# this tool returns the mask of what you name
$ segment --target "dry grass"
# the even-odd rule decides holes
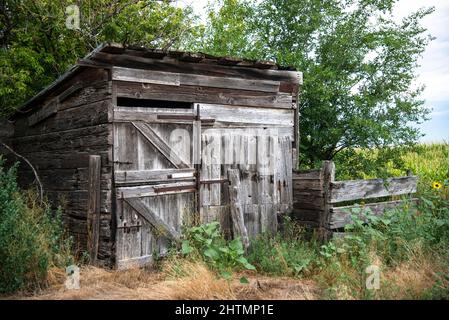
[[[385,271],[382,275],[382,280],[381,287],[377,295],[383,299],[421,299],[424,292],[432,288],[435,284],[437,280],[442,278],[437,274],[448,274],[449,270],[449,266],[443,264],[437,261],[437,258],[431,259],[422,255],[412,257],[407,261],[400,264],[396,267]],[[449,287],[449,282],[445,285]]]
[[[367,274],[355,268],[344,258],[340,258],[338,265],[332,264],[320,271],[314,278],[320,285],[323,290],[328,290],[326,296],[331,299],[344,300],[370,299],[387,300],[398,300],[409,299],[416,300],[423,299],[424,293],[430,290],[440,280],[445,288],[449,288],[449,282],[440,275],[443,274],[449,274],[449,266],[437,256],[423,250],[422,246],[418,245],[410,251],[408,259],[394,266],[389,266],[384,263],[375,250],[369,252],[369,260],[371,264],[379,267],[380,271],[380,288],[377,290],[367,291],[365,284]]]
[[[41,292],[28,296],[21,294],[7,298],[12,299],[47,299],[52,300],[71,299],[80,300],[97,299],[112,300],[119,299],[140,300],[144,299],[153,300],[162,299],[173,300],[184,299],[188,300],[235,299],[316,299],[318,295],[318,289],[312,281],[302,281],[290,278],[275,278],[244,275],[249,278],[250,284],[241,284],[239,280],[229,281],[219,278],[203,264],[198,262],[181,261],[174,264],[165,264],[162,272],[155,272],[154,270],[140,269],[121,271],[107,270],[94,267],[81,267],[80,290],[67,290],[64,285],[65,277],[64,269],[51,269],[49,276],[49,288]]]

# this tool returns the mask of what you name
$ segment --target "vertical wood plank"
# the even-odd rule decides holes
[[[244,246],[245,250],[249,248],[249,242],[248,233],[244,223],[243,206],[239,195],[240,191],[240,183],[239,170],[235,169],[229,169],[228,172],[229,185],[230,203],[231,214],[233,223],[234,231],[234,235],[240,237]]]
[[[91,155],[89,158],[88,192],[87,221],[87,231],[88,237],[87,241],[90,259],[90,264],[97,265],[98,248],[99,244],[100,222],[101,191],[100,187],[101,175],[101,157],[97,155]]]
[[[329,230],[330,217],[332,205],[330,204],[331,194],[331,184],[335,179],[335,164],[331,161],[324,161],[322,169],[323,173],[323,192],[324,196],[323,207],[319,221],[320,232],[320,236],[322,240],[326,240],[331,237],[331,233]]]

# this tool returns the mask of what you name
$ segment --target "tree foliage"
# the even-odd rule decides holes
[[[0,51],[0,116],[10,114],[22,103],[52,81],[78,59],[104,41],[163,48],[180,48],[220,55],[274,60],[281,64],[293,66],[304,73],[304,84],[300,93],[300,163],[306,167],[314,166],[321,160],[332,159],[338,154],[347,153],[343,158],[350,157],[357,148],[380,148],[386,158],[390,157],[389,147],[409,144],[416,142],[420,134],[414,123],[425,120],[427,112],[420,97],[423,87],[415,82],[418,60],[431,38],[419,22],[434,9],[422,9],[409,15],[399,22],[393,16],[396,0],[222,0],[209,3],[205,25],[198,25],[191,9],[176,7],[169,1],[143,0],[90,0],[78,1],[81,15],[79,30],[68,29],[65,24],[67,17],[66,8],[73,1],[27,0],[2,0],[0,4],[0,40],[2,47]]]
[[[420,136],[419,130],[411,124],[425,120],[428,111],[419,98],[423,88],[414,82],[419,58],[431,38],[420,24],[421,19],[432,12],[433,8],[420,10],[407,16],[400,22],[396,22],[392,15],[396,0],[266,0],[257,2],[232,0],[222,0],[218,6],[212,6],[204,36],[204,50],[217,54],[236,54],[251,58],[276,60],[280,64],[293,66],[304,73],[304,83],[300,95],[300,158],[302,165],[311,166],[324,159],[333,159],[337,153],[355,148],[372,147],[383,148],[394,145],[406,145],[415,142]]]
[[[113,42],[163,48],[178,47],[195,34],[194,24],[195,18],[190,8],[181,8],[173,6],[170,1],[142,0],[91,0],[77,1],[80,13],[80,29],[67,29],[66,22],[73,11],[66,10],[69,5],[74,5],[73,1],[63,0],[59,1],[43,0],[1,0],[0,5],[0,116],[9,114],[27,99],[31,97],[38,91],[53,81],[80,58],[92,50],[102,42]]]

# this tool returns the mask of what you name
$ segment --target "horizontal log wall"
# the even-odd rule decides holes
[[[87,220],[89,161],[89,155],[99,155],[101,163],[99,204],[100,208],[98,260],[100,265],[110,265],[112,254],[111,212],[112,174],[112,108],[110,76],[108,70],[88,68],[79,72],[66,82],[53,94],[26,114],[16,117],[14,126],[15,132],[13,137],[10,141],[16,151],[27,158],[35,167],[43,184],[45,195],[54,207],[61,206],[65,222],[79,249],[87,250]],[[34,182],[34,177],[29,167],[21,163],[19,171],[19,181],[23,187],[28,187]]]
[[[325,204],[323,186],[324,179],[322,169],[306,171],[296,171],[293,175],[293,216],[303,224],[313,228],[319,227],[320,217],[324,211],[324,202]]]

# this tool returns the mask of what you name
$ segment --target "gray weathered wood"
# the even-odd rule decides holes
[[[241,106],[234,106],[214,104],[199,104],[201,112],[201,116],[207,118],[213,118],[215,122],[214,126],[222,125],[244,126],[255,125],[281,127],[283,126],[288,127],[293,127],[293,120],[294,110],[259,108],[252,108]]]
[[[180,235],[175,229],[164,221],[158,216],[141,200],[137,198],[126,198],[125,201],[137,212],[155,228],[159,231],[161,231],[163,235],[170,239],[170,240],[179,241]]]
[[[196,86],[185,86],[181,85],[174,90],[172,86],[155,84],[146,84],[131,82],[117,81],[117,93],[118,97],[142,99],[165,100],[169,97],[170,101],[192,102],[247,106],[277,108],[292,109],[292,96],[287,93],[277,93],[243,90]]]
[[[193,120],[167,119],[162,119],[158,116],[162,114],[166,115],[170,114],[165,112],[163,113],[144,112],[130,109],[132,110],[120,111],[114,111],[114,122],[135,122],[139,121],[155,123],[175,123],[188,124],[192,124]],[[183,113],[176,113],[176,115],[185,116],[190,116],[194,115],[190,112],[185,112]]]
[[[57,113],[59,103],[56,98],[47,105],[43,107],[31,114],[28,118],[28,126],[32,126]]]
[[[241,200],[239,195],[241,191],[240,186],[240,182],[239,171],[235,169],[228,169],[229,188],[230,200],[230,206],[231,214],[235,235],[241,238],[243,244],[245,249],[248,249],[249,245],[249,240],[247,230],[245,226],[244,220],[243,211]]]
[[[133,126],[153,145],[165,156],[167,160],[175,166],[175,167],[180,169],[189,168],[189,165],[181,158],[178,155],[166,142],[162,140],[152,128],[147,124],[143,122],[132,122]]]
[[[340,207],[335,207],[334,204],[339,202],[402,195],[411,194],[416,192],[416,188],[417,178],[413,176],[394,178],[390,178],[385,181],[381,179],[341,181],[335,181],[335,168],[333,162],[325,161],[321,169],[305,171],[295,172],[293,177],[294,199],[293,210],[294,216],[304,224],[314,228],[318,228],[323,231],[322,235],[328,238],[332,230],[342,228],[351,221],[349,210],[353,208],[360,207],[359,205]],[[364,205],[362,208],[370,209],[374,214],[379,215],[383,213],[385,209],[393,208],[402,204],[402,201],[390,201],[386,202],[374,203]]]
[[[161,84],[173,86],[177,86],[181,85],[179,73],[173,73],[167,72],[146,70],[140,69],[135,69],[119,67],[114,67],[112,73],[112,79],[114,80],[135,82],[146,83]]]
[[[250,79],[264,79],[274,81],[284,81],[296,84],[302,84],[302,72],[279,70],[264,70],[253,68],[248,68],[236,66],[223,66],[214,64],[181,62],[171,59],[155,59],[136,56],[129,54],[114,55],[108,53],[98,52],[91,58],[96,61],[104,62],[118,66],[128,67],[131,66],[141,69],[149,69],[163,71],[219,76],[240,77]]]
[[[117,67],[114,67],[113,72],[113,80],[147,83],[162,84],[175,86],[184,85],[199,86],[223,88],[258,91],[269,92],[279,92],[280,81],[260,80],[225,77],[198,75],[183,73],[167,72]]]
[[[170,180],[194,180],[195,169],[186,168],[188,169],[172,169],[150,170],[139,170],[117,171],[115,173],[115,183],[118,185],[133,184],[153,182],[158,182]]]
[[[390,210],[405,204],[405,203],[409,203],[413,205],[417,204],[417,199],[413,199],[409,202],[405,202],[402,200],[391,201],[375,203],[371,203],[362,205],[357,205],[338,207],[333,207],[331,210],[330,228],[333,229],[344,228],[348,224],[352,223],[351,214],[351,210],[356,209],[361,210],[359,216],[361,219],[366,221],[365,213],[369,210],[370,213],[379,216],[384,214],[385,210]]]
[[[135,268],[141,268],[151,264],[154,260],[153,255],[144,255],[146,256],[142,256],[131,258],[119,260],[116,262],[116,266],[117,270],[123,270]]]
[[[322,169],[323,173],[322,172],[323,180],[323,204],[322,213],[319,220],[320,226],[320,235],[323,240],[327,240],[331,235],[329,232],[330,210],[331,209],[330,200],[332,196],[332,188],[331,190],[332,183],[335,179],[335,166],[334,162],[330,161],[324,161]]]
[[[63,102],[65,100],[76,93],[76,92],[80,90],[84,87],[82,83],[80,82],[78,82],[74,84],[66,89],[66,90],[59,94],[57,99],[59,103]]]
[[[98,248],[99,242],[100,213],[101,201],[100,195],[101,189],[100,183],[101,171],[101,156],[93,155],[89,157],[88,195],[87,218],[88,224],[87,222],[88,245],[90,260],[90,264],[96,265],[97,263]]]
[[[13,137],[15,129],[13,123],[11,123],[6,119],[0,119],[0,139],[3,138]]]
[[[381,197],[415,193],[417,190],[417,176],[408,176],[406,177],[390,178],[385,180],[381,179],[361,180],[354,180],[333,182],[331,187],[332,189],[332,195],[329,202],[334,203],[362,199],[378,198]]]
[[[136,198],[152,196],[160,195],[165,194],[182,193],[191,192],[195,192],[196,184],[192,182],[175,182],[177,183],[172,183],[152,185],[146,185],[131,187],[123,187],[117,188],[117,196],[120,200],[120,198]],[[156,189],[162,189],[165,188],[171,188],[167,191],[163,192],[157,192]]]

